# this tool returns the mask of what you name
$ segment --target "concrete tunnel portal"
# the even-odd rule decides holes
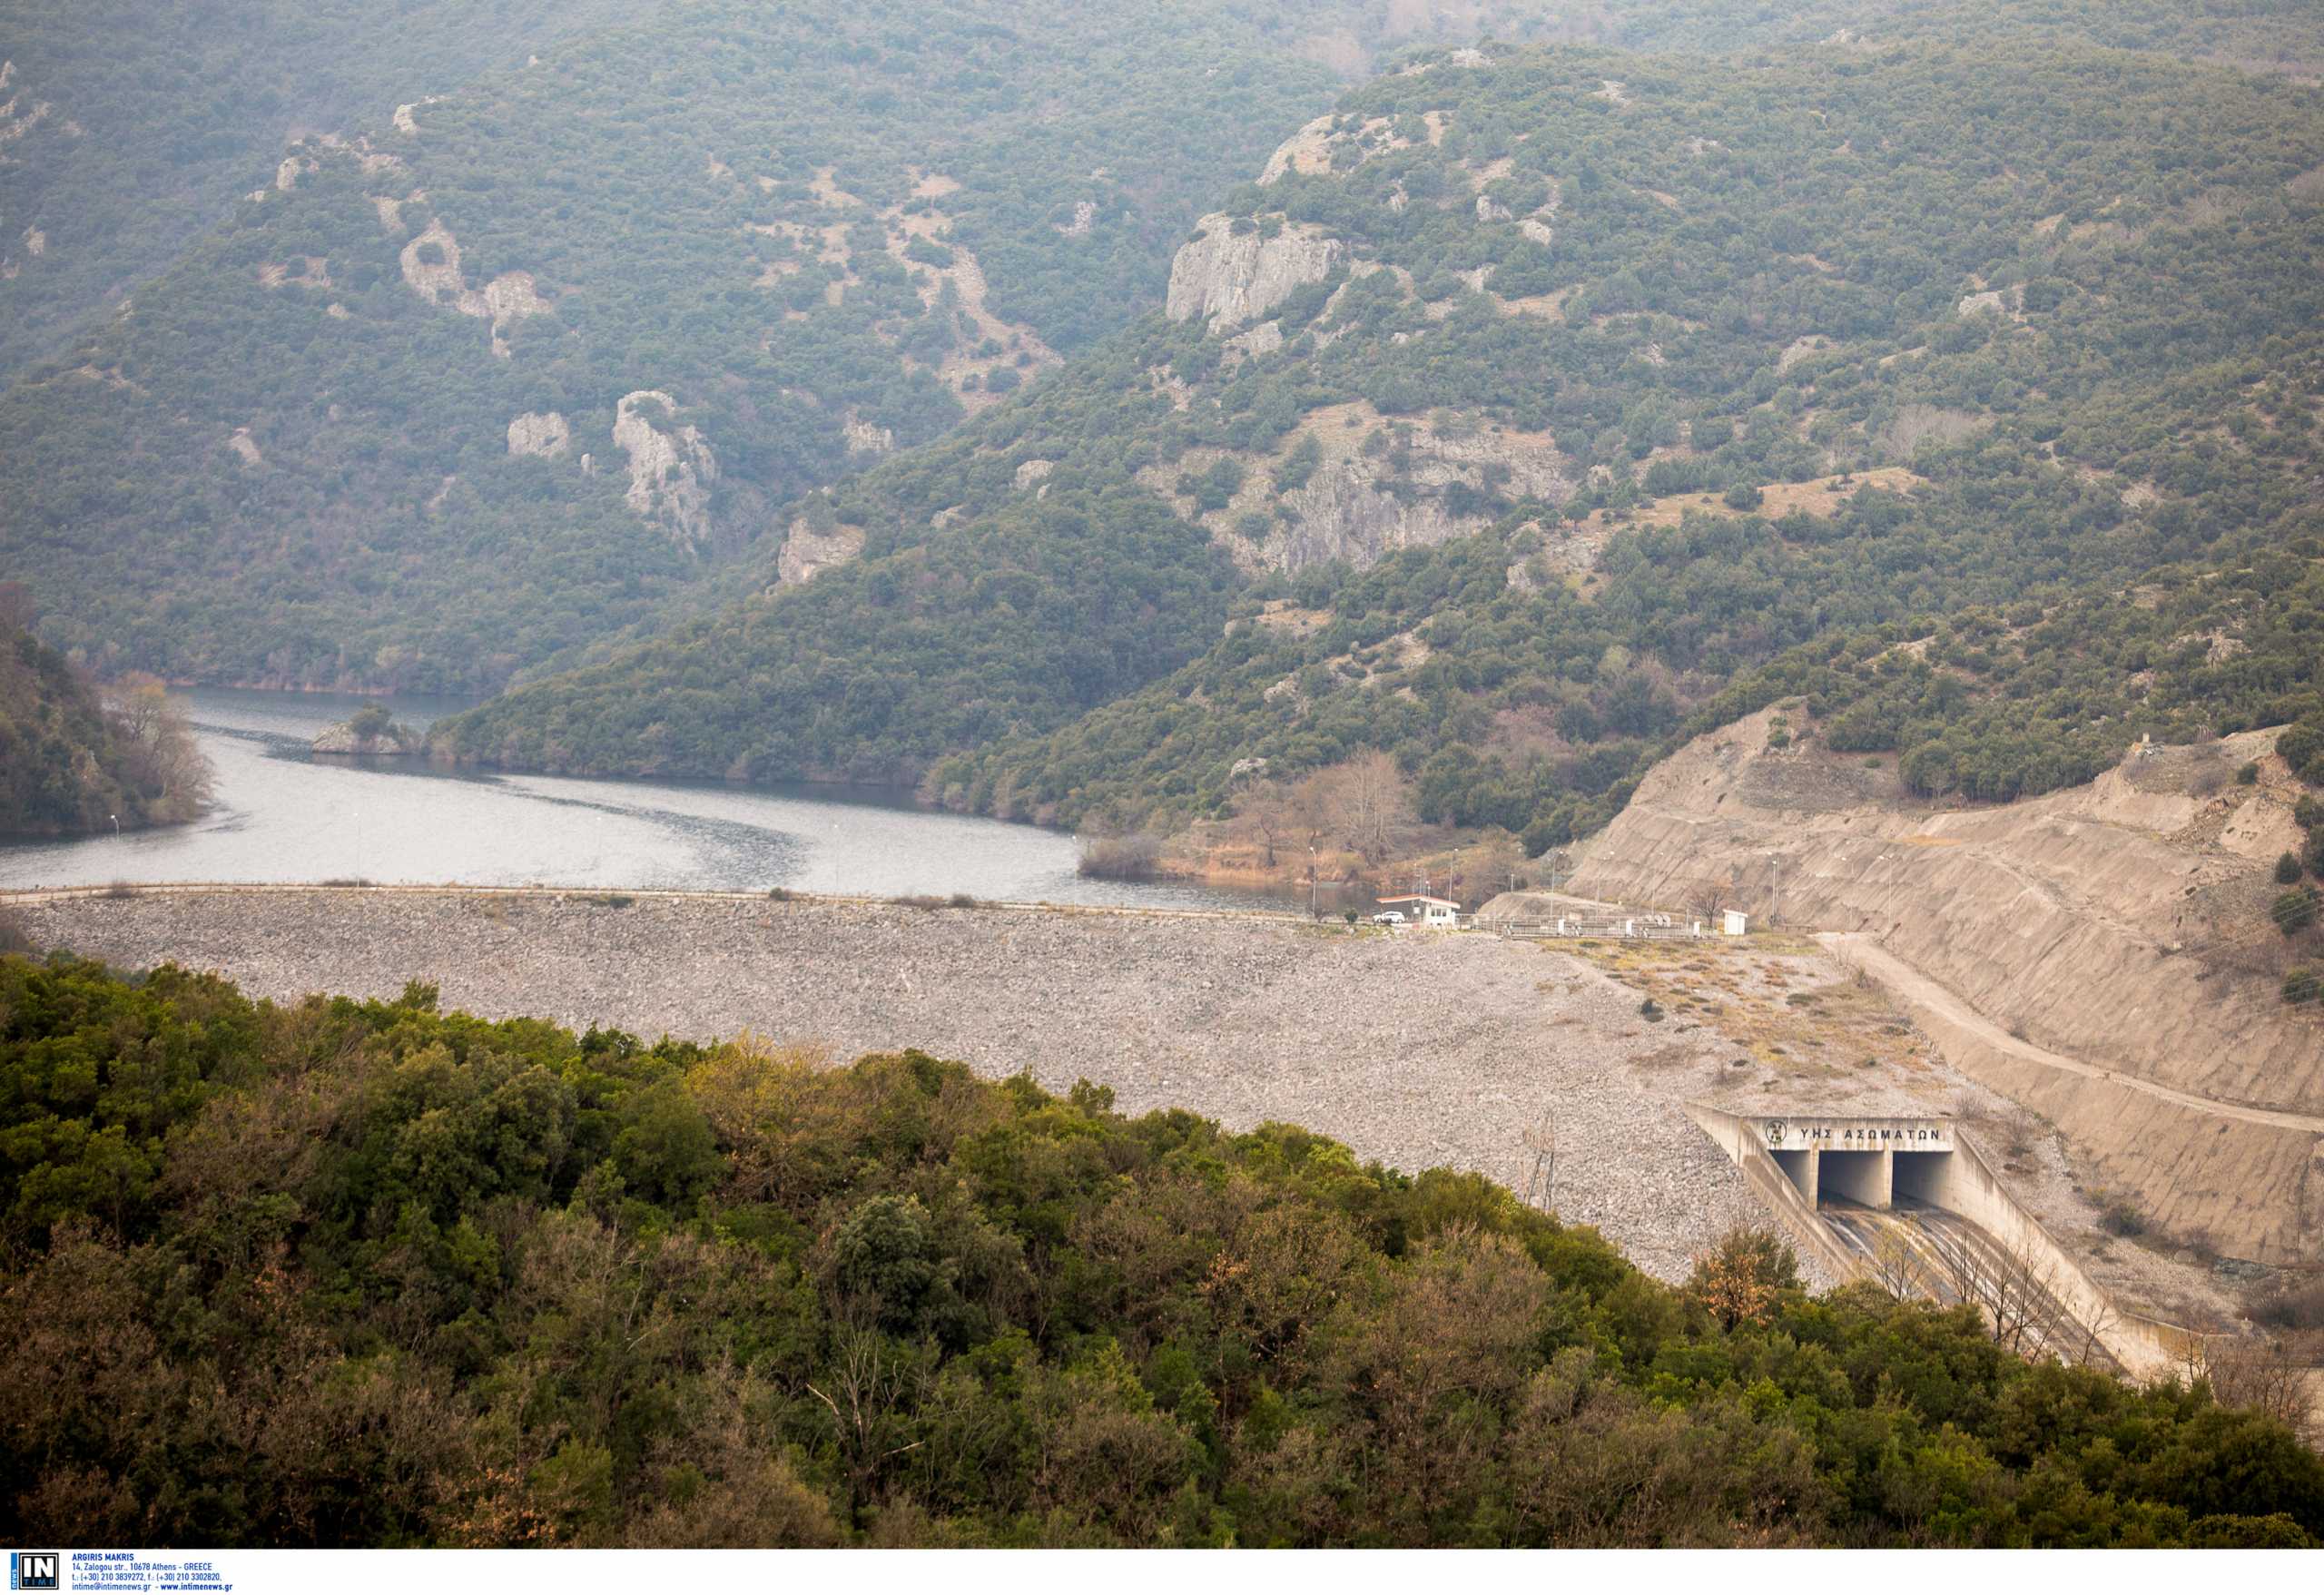
[[[1821,1207],[1836,1200],[1876,1210],[1892,1210],[1900,1197],[1914,1205],[1945,1207],[1951,1190],[1955,1140],[1950,1122],[1937,1119],[1895,1119],[1801,1120],[1770,1117],[1747,1120],[1774,1163],[1809,1207]]]
[[[1738,1115],[1706,1104],[1692,1104],[1688,1115],[1735,1160],[1754,1193],[1795,1242],[1841,1279],[1872,1279],[1943,1302],[1971,1301],[1996,1318],[2025,1313],[2034,1322],[2031,1339],[2062,1355],[2106,1357],[2121,1365],[2151,1363],[2154,1348],[2125,1340],[2112,1303],[2014,1197],[1949,1119],[1925,1117],[1843,1117],[1811,1115]],[[2012,1297],[2040,1298],[2028,1307]]]

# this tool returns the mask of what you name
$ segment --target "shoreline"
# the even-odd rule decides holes
[[[694,888],[619,888],[536,882],[520,885],[330,880],[308,882],[173,881],[116,881],[100,885],[0,887],[0,909],[91,900],[126,901],[160,896],[342,894],[351,899],[370,895],[520,898],[607,906],[610,900],[684,901],[897,909],[927,911],[1045,912],[1068,916],[1122,916],[1334,926],[1335,920],[1315,921],[1303,913],[1257,909],[1175,909],[1149,905],[1061,903],[1042,900],[974,899],[819,892],[785,889],[750,891]]]

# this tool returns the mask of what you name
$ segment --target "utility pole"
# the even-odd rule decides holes
[[[1307,845],[1310,857],[1310,906],[1311,921],[1320,919],[1317,900],[1317,863],[1315,843],[1311,840]]]
[[[1545,1113],[1539,1122],[1521,1134],[1521,1144],[1533,1157],[1521,1201],[1544,1210],[1553,1210],[1557,1141],[1554,1119]]]
[[[1779,921],[1780,876],[1780,855],[1770,854],[1771,878],[1771,901],[1768,917],[1771,928]]]

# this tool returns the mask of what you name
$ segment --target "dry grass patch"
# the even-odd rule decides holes
[[[1718,943],[1575,942],[1574,950],[1608,975],[1659,1006],[1682,1030],[1709,1033],[1790,1083],[1884,1067],[1915,1073],[1928,1067],[1914,1030],[1898,1018],[1876,985],[1853,976],[1832,980],[1827,968],[1812,961],[1817,950],[1805,943],[1787,955],[1766,956],[1758,949],[1730,950]]]
[[[1904,467],[1886,467],[1872,470],[1823,478],[1802,483],[1772,483],[1763,486],[1763,505],[1754,513],[1770,521],[1796,512],[1828,517],[1859,488],[1871,487],[1902,495],[1925,484],[1925,480]],[[1582,524],[1585,528],[1602,532],[1624,527],[1635,528],[1676,527],[1689,512],[1729,515],[1717,494],[1689,493],[1660,498],[1623,512],[1595,510]]]

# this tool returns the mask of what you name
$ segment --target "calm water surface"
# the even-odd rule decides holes
[[[297,882],[355,877],[381,882],[743,890],[783,886],[807,891],[891,895],[967,893],[998,899],[1174,907],[1275,907],[1278,900],[1194,886],[1088,881],[1077,875],[1078,843],[1068,836],[1031,827],[919,811],[891,793],[813,786],[747,790],[715,783],[586,780],[434,771],[395,761],[369,764],[311,756],[310,739],[368,702],[384,701],[401,722],[421,727],[465,703],[203,689],[181,695],[217,778],[212,809],[190,825],[83,840],[0,846],[0,888],[171,881]]]

